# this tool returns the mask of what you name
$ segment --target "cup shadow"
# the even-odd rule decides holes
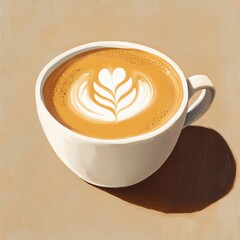
[[[214,130],[195,126],[190,126],[182,130],[178,141],[172,153],[163,165],[153,175],[141,182],[132,186],[121,188],[106,188],[100,187],[98,188],[121,199],[130,203],[158,211],[168,213],[187,213],[201,210],[223,197],[230,191],[233,185],[236,173],[236,163],[232,153],[228,145],[221,135]]]

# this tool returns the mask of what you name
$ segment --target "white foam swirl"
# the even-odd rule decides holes
[[[126,71],[122,68],[116,68],[112,73],[106,68],[102,68],[98,75],[98,82],[93,82],[93,88],[95,92],[93,95],[94,99],[92,99],[88,92],[88,85],[89,75],[88,73],[83,75],[76,81],[75,81],[70,90],[70,102],[74,108],[76,110],[87,117],[96,120],[111,122],[117,122],[125,120],[137,114],[147,107],[153,97],[153,89],[149,81],[143,78],[137,81],[137,88],[133,86],[133,80],[131,76],[126,82]]]

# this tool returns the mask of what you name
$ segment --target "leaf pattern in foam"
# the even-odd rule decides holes
[[[131,76],[128,81],[121,85],[119,87],[116,92],[115,96],[116,102],[118,102],[120,98],[130,90],[132,86],[133,82]]]
[[[99,83],[93,82],[93,88],[95,92],[93,96],[95,100],[94,102],[89,95],[87,89],[87,82],[80,79],[74,83],[71,92],[71,100],[75,109],[76,109],[86,116],[97,120],[101,120],[110,122],[114,121],[116,122],[124,120],[133,116],[141,111],[149,104],[151,100],[153,95],[153,91],[150,83],[146,79],[142,79],[138,80],[138,92],[136,88],[133,88],[133,81],[131,77],[125,82],[124,81],[126,77],[126,71],[122,68],[115,68],[112,74],[110,72],[107,68],[103,68],[99,73],[98,77]]]
[[[93,119],[96,119],[104,121],[111,121],[109,122],[115,121],[115,115],[110,111],[94,103],[90,98],[86,88],[87,84],[87,80],[86,82],[81,83],[79,88],[79,83],[77,82],[73,84],[70,95],[70,98],[74,108],[84,115]]]
[[[101,87],[95,82],[93,83],[93,87],[96,92],[97,93],[101,96],[103,96],[108,99],[112,100],[114,103],[114,98],[112,94],[111,94],[107,91]]]
[[[123,109],[129,105],[133,102],[136,96],[136,89],[134,88],[127,96],[120,100],[116,107],[116,112],[117,114]]]
[[[138,80],[138,92],[135,100],[134,101],[129,107],[125,108],[121,111],[119,111],[117,118],[118,121],[121,121],[131,117],[137,114],[147,106],[150,102],[152,98],[152,91],[153,91],[151,86],[150,83],[143,80]]]
[[[105,106],[110,107],[114,112],[115,108],[115,105],[110,101],[100,97],[96,94],[94,94],[94,96],[96,100],[96,101]]]

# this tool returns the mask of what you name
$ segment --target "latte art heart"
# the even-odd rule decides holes
[[[99,72],[97,81],[93,81],[94,94],[92,98],[88,91],[89,77],[88,73],[81,76],[75,81],[70,90],[70,101],[75,110],[89,118],[96,120],[110,122],[119,122],[132,117],[140,112],[149,105],[153,97],[153,89],[150,82],[146,79],[142,78],[137,80],[137,86],[134,86],[132,77],[126,78],[126,71],[122,68],[115,68],[112,73],[106,68],[102,68]]]

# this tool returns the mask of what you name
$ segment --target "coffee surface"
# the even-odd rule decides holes
[[[54,70],[45,83],[43,87],[43,95],[46,107],[53,116],[56,119],[62,124],[72,130],[81,134],[91,137],[107,139],[116,139],[129,137],[139,135],[157,129],[166,123],[177,111],[181,104],[183,93],[180,79],[174,69],[164,60],[157,56],[140,50],[132,49],[104,48],[82,53],[68,60]]]

